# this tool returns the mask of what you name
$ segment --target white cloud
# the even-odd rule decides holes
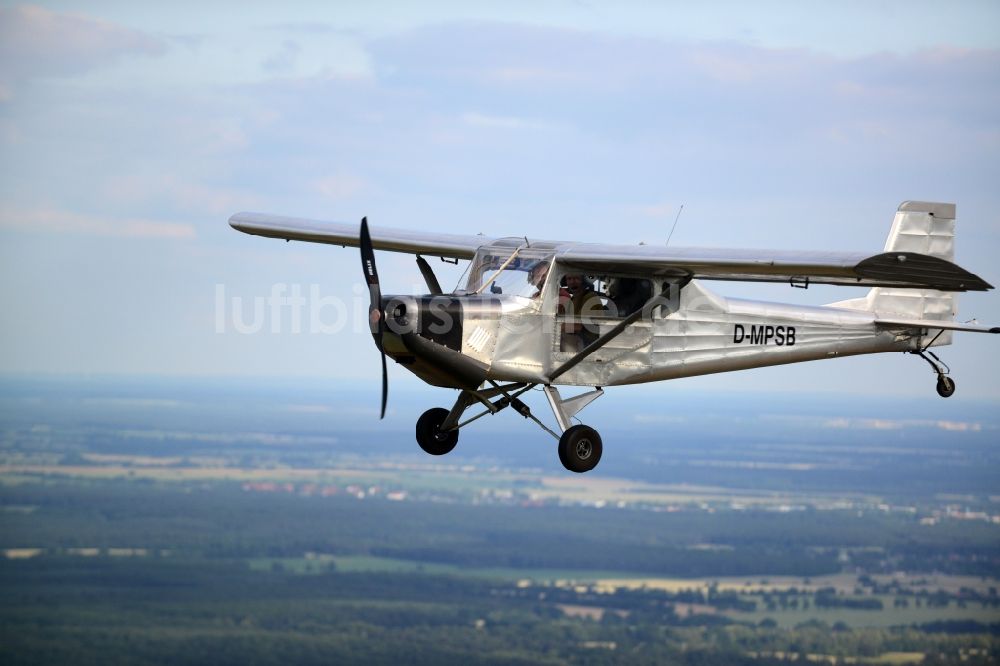
[[[279,49],[270,55],[263,61],[261,66],[265,70],[270,72],[281,73],[292,71],[301,50],[300,44],[292,40],[285,40],[281,45]]]
[[[998,55],[990,51],[848,58],[719,43],[633,39],[613,31],[582,32],[511,25],[456,24],[407,32],[332,34],[322,26],[295,34],[217,22],[197,22],[180,12],[177,24],[136,20],[146,9],[106,13],[118,24],[174,33],[211,31],[189,48],[173,42],[164,58],[138,57],[126,49],[99,58],[80,56],[94,71],[67,83],[49,79],[13,92],[16,101],[0,121],[4,174],[0,199],[20,216],[1,227],[65,233],[67,246],[82,240],[73,234],[192,237],[195,229],[160,220],[194,221],[200,242],[134,244],[132,271],[173,270],[191,292],[199,279],[251,281],[268,260],[268,279],[357,280],[353,262],[342,278],[320,246],[276,246],[231,232],[224,220],[233,211],[255,209],[317,218],[356,219],[365,213],[392,226],[603,241],[667,237],[678,203],[687,203],[673,244],[851,249],[879,246],[896,203],[908,197],[959,201],[962,220],[961,264],[988,277],[997,241],[982,230],[996,226]],[[691,379],[677,385],[787,389],[789,378],[850,391],[901,364],[895,355]],[[949,350],[948,362],[963,373],[962,395],[997,395],[993,341],[969,334]],[[240,369],[247,360],[230,348],[217,360],[182,349],[162,357],[141,353],[150,333],[142,333],[131,356],[106,357],[110,367]],[[270,360],[253,360],[253,368],[316,374],[315,349],[294,346]],[[267,73],[260,65],[288,39],[301,47],[286,71]],[[5,233],[9,244],[33,248],[42,258],[59,237]],[[994,295],[967,295],[963,312],[997,320]],[[116,265],[112,244],[88,242],[93,264]],[[177,316],[157,329],[165,336],[198,335]],[[349,357],[335,372],[367,377],[368,365]],[[94,310],[101,292],[74,285],[81,303]],[[822,292],[788,295],[773,289],[775,300],[821,301]],[[111,325],[94,317],[92,339],[115,338]],[[62,294],[61,273],[53,271],[46,291]],[[400,276],[413,274],[412,261],[400,256]],[[68,366],[100,369],[96,356]],[[887,391],[911,392],[913,382],[900,381]],[[5,57],[0,72],[23,66]],[[198,338],[209,350],[221,346],[212,338]],[[46,349],[23,336],[44,360]],[[62,210],[36,212],[42,201]],[[740,295],[760,298],[756,284]],[[742,287],[721,283],[722,294]]]
[[[0,229],[24,232],[66,234],[77,234],[95,236],[131,238],[149,238],[169,240],[186,240],[195,238],[196,234],[193,225],[164,222],[145,219],[103,217],[47,208],[28,210],[0,209]]]
[[[637,413],[632,416],[632,422],[644,424],[678,424],[687,423],[689,419],[683,416],[654,413]]]
[[[189,146],[192,151],[197,151],[202,155],[216,155],[242,151],[249,147],[250,141],[243,118],[234,116],[200,117],[191,112],[174,118],[165,119],[171,126],[170,130]]]
[[[338,172],[316,180],[312,184],[312,189],[332,201],[338,202],[350,199],[364,192],[372,190],[370,184],[364,179],[353,174],[342,171]]]
[[[493,115],[470,112],[460,115],[460,121],[469,126],[476,127],[507,129],[515,129],[540,130],[549,128],[549,125],[543,122],[515,116],[505,116]]]
[[[201,215],[228,215],[240,209],[259,208],[263,202],[260,196],[251,191],[213,186],[168,175],[152,173],[134,173],[107,177],[100,189],[104,200],[115,205],[131,208],[140,206],[161,208],[167,206],[173,209]]]
[[[75,76],[111,63],[127,55],[160,55],[166,51],[165,41],[145,33],[120,26],[105,20],[89,17],[81,14],[56,12],[37,6],[27,5],[10,8],[0,8],[0,79],[6,83],[43,76],[66,77]]]
[[[980,422],[972,422],[920,419],[873,419],[837,417],[828,419],[822,419],[822,427],[834,429],[885,430],[901,430],[905,428],[931,428],[954,432],[980,432],[984,429]]]
[[[627,207],[628,211],[645,217],[656,218],[670,218],[676,216],[679,210],[679,205],[670,203],[658,203],[656,204],[637,205]]]

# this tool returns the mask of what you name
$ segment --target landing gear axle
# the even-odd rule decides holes
[[[602,453],[602,441],[597,431],[588,426],[580,424],[573,426],[566,430],[560,438],[558,448],[559,458],[564,467],[568,470],[577,473],[583,473],[591,470],[599,463]]]
[[[955,381],[946,375],[939,375],[936,386],[937,393],[942,397],[947,398],[954,394],[955,390]]]
[[[459,433],[457,429],[442,431],[441,427],[450,411],[443,408],[432,408],[423,413],[418,420],[416,426],[416,438],[419,445],[427,454],[438,456],[445,455],[454,449],[458,441]]]

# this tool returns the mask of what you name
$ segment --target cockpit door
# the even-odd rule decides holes
[[[554,368],[567,361],[615,327],[624,319],[648,303],[658,292],[660,286],[650,279],[636,276],[581,274],[564,271],[554,277],[559,280],[557,309],[552,339],[552,360]],[[563,377],[568,383],[597,385],[626,380],[630,373],[640,374],[649,368],[655,319],[663,315],[654,310],[650,316],[644,316],[629,325],[615,337],[587,357]]]

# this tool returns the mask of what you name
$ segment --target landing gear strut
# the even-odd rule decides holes
[[[563,400],[555,387],[546,384],[543,388],[562,434],[552,430],[536,417],[519,397],[538,384],[512,383],[502,385],[489,381],[490,386],[472,390],[467,389],[462,391],[451,410],[436,407],[427,411],[418,419],[416,426],[416,438],[419,445],[425,452],[437,456],[451,452],[457,443],[460,428],[483,416],[511,407],[522,416],[533,421],[541,428],[558,440],[558,453],[560,461],[567,470],[577,473],[591,471],[600,461],[603,447],[600,435],[593,428],[581,424],[571,425],[570,420],[588,404],[604,394],[601,388]],[[466,409],[478,402],[484,406],[485,410],[463,421],[461,419]]]
[[[602,439],[596,430],[586,425],[570,425],[570,419],[592,401],[604,394],[601,388],[563,400],[556,387],[547,385],[543,388],[558,423],[563,432],[559,438],[558,451],[560,461],[567,470],[577,473],[582,473],[592,470],[599,463],[602,453]]]
[[[925,348],[924,350],[909,352],[918,355],[930,364],[937,374],[936,392],[943,398],[947,398],[953,395],[956,389],[956,385],[954,380],[948,376],[950,369],[937,355],[929,351]]]

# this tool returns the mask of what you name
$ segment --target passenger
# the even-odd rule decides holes
[[[596,313],[607,310],[600,296],[594,289],[592,284],[581,274],[567,274],[565,278],[566,286],[565,295],[561,294],[561,309],[567,316],[572,317],[574,321],[568,321],[563,324],[562,349],[566,351],[577,351],[597,339],[597,326],[589,319]]]
[[[642,307],[650,298],[652,294],[652,287],[649,280],[623,277],[617,279],[613,289],[609,289],[609,294],[617,307],[617,316],[626,317]]]

